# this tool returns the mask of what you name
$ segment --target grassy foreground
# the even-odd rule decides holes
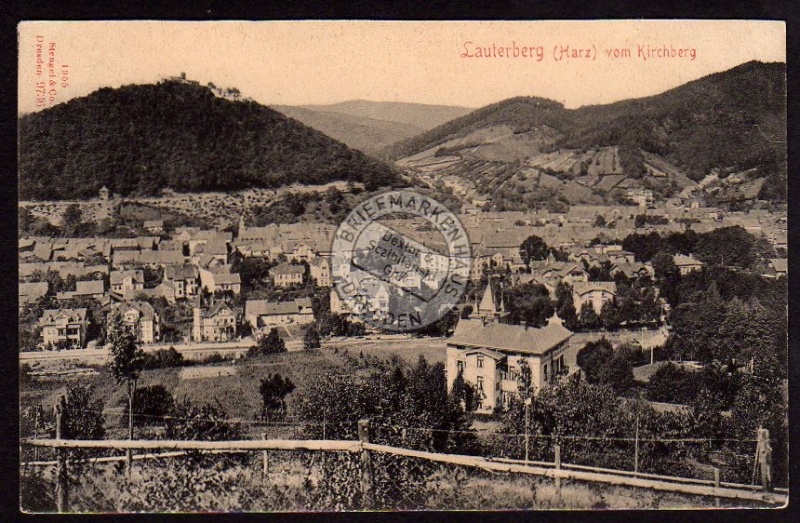
[[[131,512],[243,512],[361,510],[357,456],[324,456],[319,453],[271,452],[267,477],[263,476],[260,455],[243,456],[236,465],[219,456],[201,458],[192,465],[192,458],[173,458],[136,463],[130,479],[115,465],[94,465],[77,477],[70,493],[72,512],[88,513]],[[671,509],[713,508],[714,499],[622,487],[565,481],[559,493],[551,480],[503,474],[494,474],[469,468],[396,462],[391,459],[375,469],[376,510],[448,510]],[[55,511],[51,472],[42,475],[23,475],[23,485],[30,494],[23,500],[22,509],[31,512]],[[743,503],[733,500],[721,500],[722,507],[741,507]]]

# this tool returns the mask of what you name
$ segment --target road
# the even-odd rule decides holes
[[[187,359],[199,359],[215,353],[226,355],[232,355],[238,357],[245,354],[249,348],[256,343],[252,338],[246,338],[239,341],[212,343],[214,342],[190,343],[155,344],[142,345],[143,352],[153,352],[173,347]],[[55,351],[36,351],[19,353],[20,362],[71,360],[81,361],[87,363],[101,364],[106,362],[109,352],[106,348],[99,349],[79,349]],[[401,334],[367,336],[363,338],[333,338],[322,341],[322,347],[331,348],[354,347],[374,344],[378,342],[387,344],[406,343],[414,338]],[[303,350],[303,340],[291,340],[286,342],[287,351],[292,352]]]

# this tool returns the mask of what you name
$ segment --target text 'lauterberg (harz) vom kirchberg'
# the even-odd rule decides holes
[[[697,49],[693,47],[676,46],[672,44],[653,45],[645,44],[623,47],[601,47],[599,52],[596,44],[587,45],[557,44],[552,47],[552,57],[554,61],[587,60],[596,60],[598,56],[608,59],[636,59],[644,61],[663,59],[681,59],[693,61],[697,58]],[[459,57],[465,58],[524,59],[532,59],[538,62],[543,61],[546,56],[544,45],[522,45],[513,40],[510,44],[484,43],[478,43],[471,41],[463,41]]]

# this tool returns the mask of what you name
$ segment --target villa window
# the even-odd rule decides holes
[[[483,377],[478,377],[477,380],[477,389],[482,392],[484,391],[483,384],[484,382]]]
[[[462,361],[458,361],[457,364],[457,371],[459,372],[463,372],[464,368],[464,362]]]
[[[483,368],[484,361],[484,357],[482,356],[478,356],[477,359],[477,368]]]

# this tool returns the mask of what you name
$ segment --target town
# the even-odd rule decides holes
[[[106,315],[119,314],[136,330],[138,341],[147,344],[219,342],[254,340],[278,326],[289,339],[303,334],[297,329],[314,323],[321,314],[338,314],[353,322],[363,321],[364,314],[383,315],[389,312],[388,290],[379,284],[361,310],[344,310],[333,284],[330,264],[334,225],[307,223],[248,227],[243,217],[234,232],[181,227],[166,230],[164,220],[144,220],[135,238],[70,238],[24,237],[19,240],[20,276],[20,314],[31,321],[21,323],[22,350],[102,348]],[[690,231],[699,234],[736,226],[759,239],[766,248],[756,267],[759,274],[770,279],[787,276],[785,214],[753,209],[748,212],[729,212],[701,205],[697,198],[675,199],[653,206],[651,196],[638,191],[630,195],[640,204],[624,206],[571,206],[567,213],[531,212],[474,212],[458,215],[469,235],[473,255],[471,296],[465,296],[461,309],[471,308],[485,289],[500,293],[499,286],[542,285],[553,297],[560,282],[571,287],[574,310],[584,316],[590,315],[587,303],[599,318],[605,305],[619,299],[618,282],[650,281],[656,276],[651,258],[643,262],[635,253],[623,249],[626,240],[653,234],[664,236]],[[429,245],[436,245],[421,220],[392,220],[395,230]],[[681,276],[704,268],[705,263],[691,253],[675,253],[671,259]],[[520,248],[532,236],[545,245],[539,254],[526,255]],[[650,328],[664,326],[666,299],[658,297],[659,315],[646,325]],[[313,311],[309,300],[322,291],[328,295]],[[107,189],[98,198],[108,200]],[[722,257],[712,263],[725,264]]]
[[[685,79],[672,60],[655,60],[640,72],[647,90],[615,69],[576,74],[574,61],[463,60],[459,52],[419,48],[448,80],[395,68],[397,48],[378,23],[362,34],[376,56],[359,66],[350,29],[327,33],[326,24],[287,25],[294,31],[237,32],[218,26],[231,42],[293,57],[300,46],[335,57],[308,70],[300,61],[276,62],[274,69],[249,68],[208,32],[208,61],[220,77],[203,76],[178,40],[139,80],[103,75],[70,58],[70,78],[87,79],[90,92],[60,91],[58,102],[39,108],[35,97],[19,107],[18,310],[20,510],[31,513],[254,512],[386,510],[630,509],[778,507],[787,503],[789,478],[788,257],[785,52],[741,51],[731,69],[719,72],[700,48]],[[539,42],[584,59],[602,45],[639,45],[640,29],[571,42],[573,25],[561,31],[511,24],[485,34],[454,24],[396,24],[408,51],[425,42]],[[19,33],[35,78],[35,36],[43,34],[65,54],[80,48],[76,24],[22,26]],[[695,48],[653,25],[649,39],[668,50]],[[309,88],[287,89],[286,78]]]

